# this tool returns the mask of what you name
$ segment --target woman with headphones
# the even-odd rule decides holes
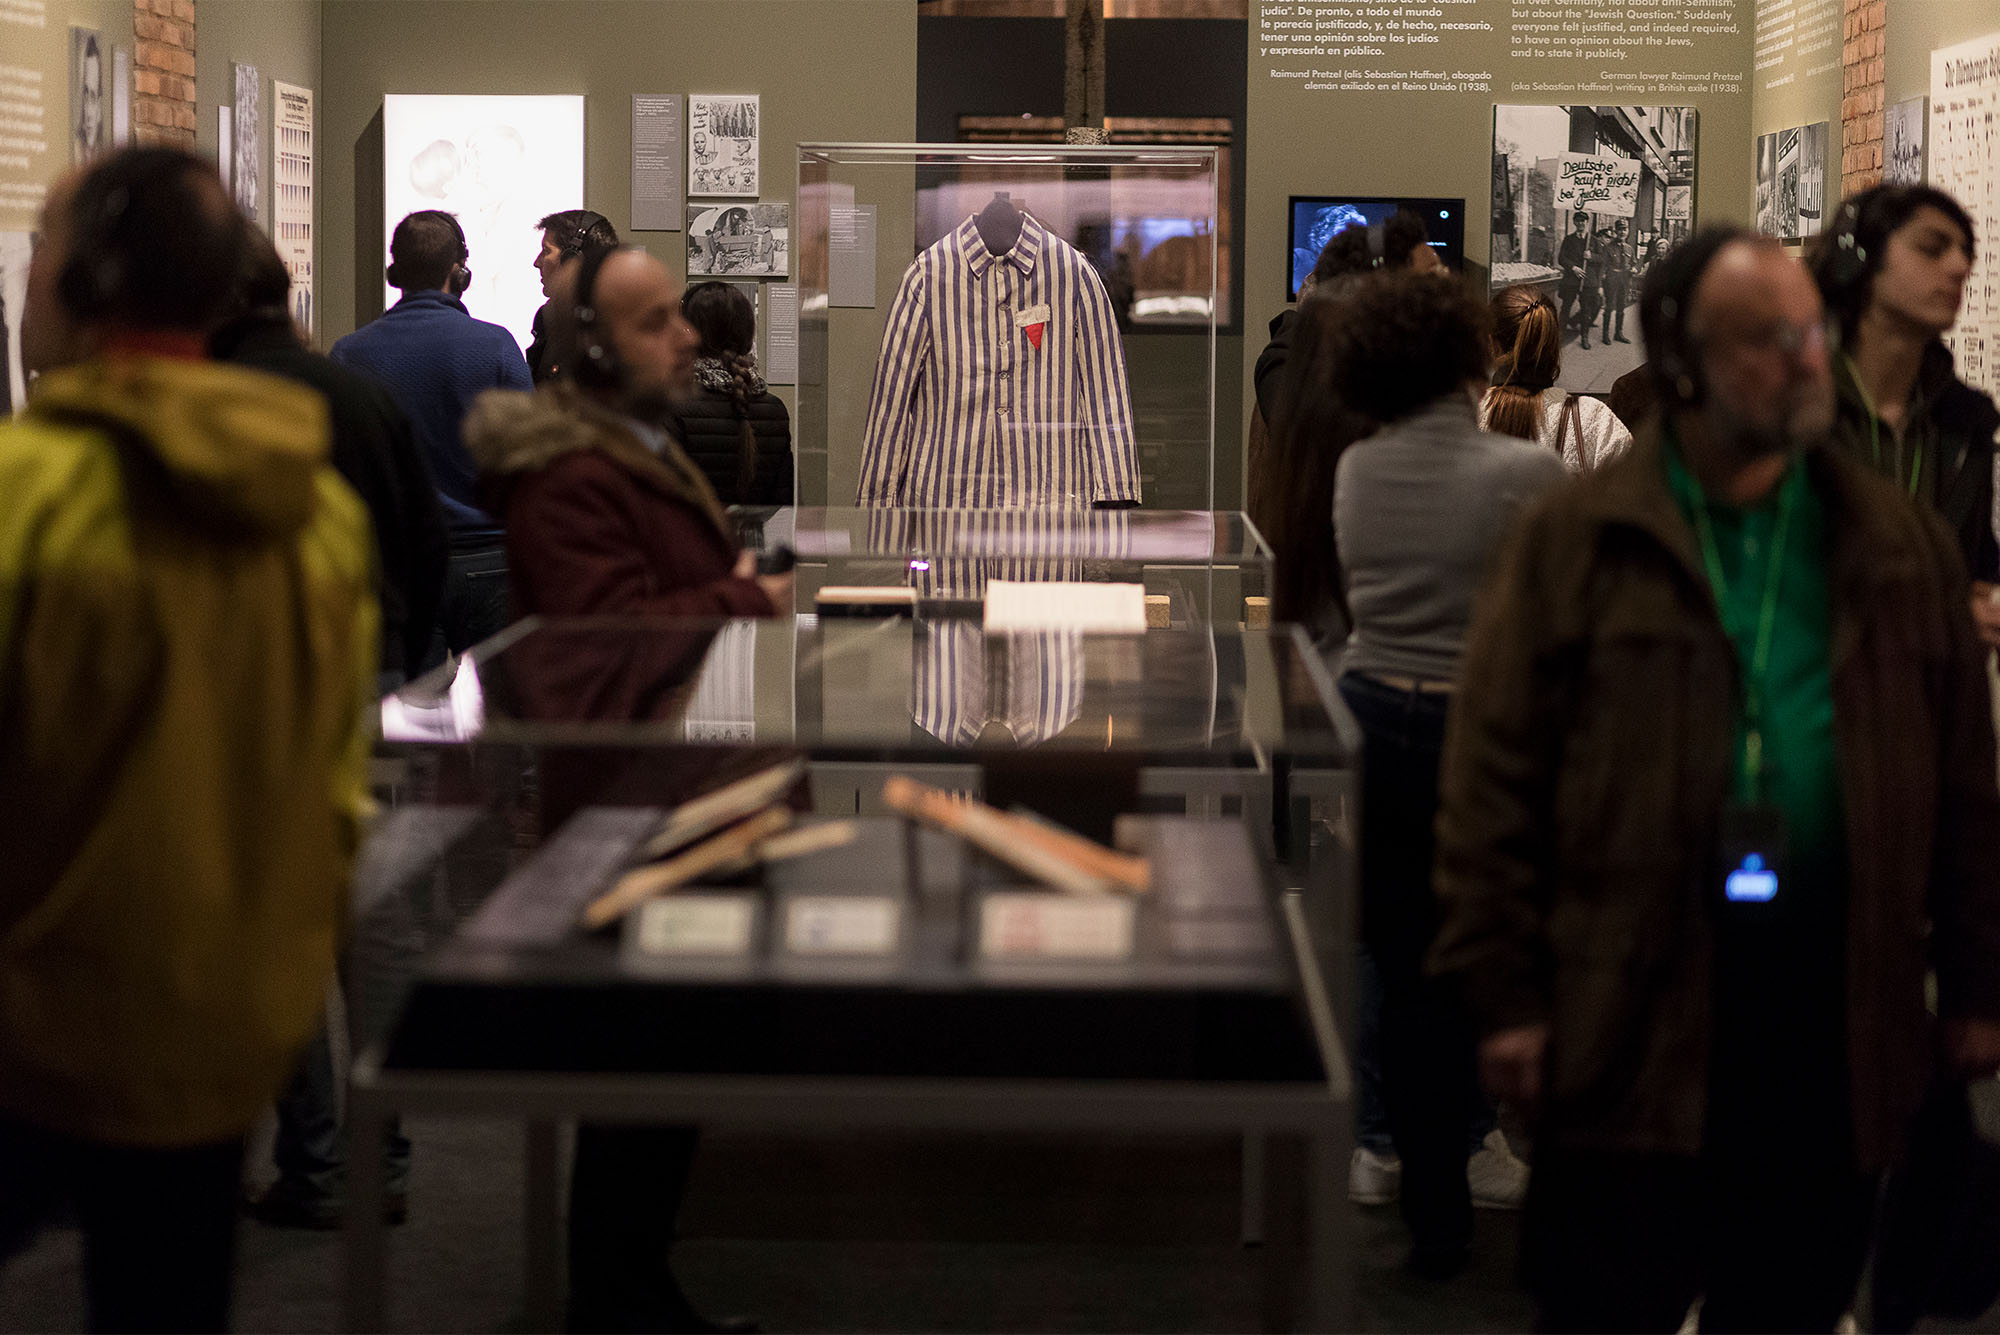
[[[1818,240],[1809,262],[1830,318],[1838,322],[1842,349],[1834,365],[1839,404],[1836,434],[1843,449],[1902,488],[1912,499],[1935,509],[1953,530],[1974,583],[1973,616],[1987,644],[2000,648],[2000,547],[1994,532],[1993,460],[2000,413],[1990,398],[1956,378],[1952,353],[1940,339],[1957,319],[1974,256],[1974,226],[1964,209],[1947,194],[1923,185],[1883,185],[1861,193],[1840,206],[1833,229]]]

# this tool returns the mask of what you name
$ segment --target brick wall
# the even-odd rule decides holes
[[[135,36],[133,118],[135,137],[142,142],[167,142],[193,147],[196,129],[196,41],[195,0],[135,0]]]
[[[1841,193],[1844,198],[1879,183],[1881,178],[1884,134],[1884,55],[1887,0],[1845,0],[1843,71]]]

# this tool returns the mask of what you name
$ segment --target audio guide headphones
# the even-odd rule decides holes
[[[444,290],[453,297],[461,297],[471,286],[472,274],[468,266],[469,248],[462,226],[454,214],[441,210],[424,210],[408,215],[403,224],[419,219],[441,221],[450,228],[456,244],[457,258],[445,279]],[[407,288],[399,262],[393,259],[384,274],[389,284],[399,289]]]
[[[1846,306],[1870,273],[1870,254],[1860,237],[1863,208],[1851,198],[1839,208],[1833,228],[1822,245],[1826,247],[1821,277],[1822,288],[1826,290],[1830,305]]]
[[[1698,406],[1706,397],[1706,385],[1699,358],[1689,347],[1688,314],[1682,302],[1671,296],[1661,301],[1661,313],[1666,317],[1668,338],[1654,354],[1660,378],[1671,388],[1674,399],[1684,407]]]
[[[574,305],[576,351],[570,374],[580,386],[614,389],[623,381],[623,369],[609,335],[601,323],[595,300],[595,291],[601,271],[610,258],[632,248],[620,246],[594,250],[584,256],[578,276]]]
[[[601,224],[608,225],[608,219],[595,211],[582,210],[560,252],[565,259],[582,255],[586,247],[589,233]]]
[[[133,200],[161,186],[189,165],[179,154],[126,153],[99,166],[83,180],[72,203],[73,236],[69,254],[57,276],[57,294],[71,315],[86,323],[103,317],[117,301],[125,284],[135,237],[131,213]]]

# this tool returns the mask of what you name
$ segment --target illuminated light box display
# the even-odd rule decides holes
[[[472,316],[506,326],[524,349],[530,344],[533,315],[545,299],[532,261],[541,243],[534,223],[550,213],[584,206],[584,98],[579,95],[386,95],[384,101],[384,258],[397,221],[416,210],[439,209],[456,215],[467,237],[473,283],[463,298]],[[385,308],[400,296],[385,285]]]

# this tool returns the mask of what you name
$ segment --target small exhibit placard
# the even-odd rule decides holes
[[[656,955],[743,955],[751,949],[756,910],[756,900],[750,896],[687,895],[656,898],[640,906],[636,946],[641,953]]]
[[[898,944],[902,910],[898,900],[885,896],[813,895],[793,897],[786,906],[784,941],[788,952],[805,955],[880,955],[894,952]]]
[[[979,944],[982,957],[995,960],[1115,960],[1130,957],[1133,948],[1135,915],[1132,899],[1110,896],[1084,898],[1039,892],[998,892],[988,894],[981,903]]]
[[[877,206],[834,204],[829,209],[830,229],[828,243],[828,305],[832,307],[873,308],[876,304],[876,281]]]

